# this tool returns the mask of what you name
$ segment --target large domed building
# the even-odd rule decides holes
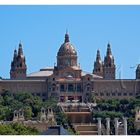
[[[76,48],[71,44],[69,35],[66,31],[64,41],[60,47],[57,54],[57,65],[51,67],[47,67],[43,68],[36,72],[30,73],[32,74],[27,74],[27,68],[24,54],[23,53],[22,45],[20,42],[18,52],[15,49],[13,59],[11,63],[10,75],[10,79],[0,79],[0,94],[6,91],[10,91],[13,94],[15,94],[22,91],[31,93],[35,96],[40,96],[44,100],[48,99],[51,95],[59,98],[60,102],[64,102],[68,100],[77,100],[81,102],[86,102],[90,101],[92,95],[99,98],[108,99],[117,98],[119,99],[124,98],[128,98],[137,95],[140,91],[140,65],[138,65],[136,72],[136,79],[116,79],[115,75],[116,71],[115,60],[111,50],[111,46],[109,43],[107,46],[107,50],[106,55],[103,62],[98,49],[96,59],[94,62],[94,67],[92,72],[87,72],[81,69],[78,64],[78,58]]]

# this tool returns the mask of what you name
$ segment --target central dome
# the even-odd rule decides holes
[[[57,66],[59,69],[63,69],[67,67],[70,67],[77,66],[77,53],[74,47],[70,42],[69,40],[69,36],[67,32],[65,35],[65,39],[64,42],[59,49],[58,53],[57,54]]]
[[[69,36],[66,32],[65,36],[65,40],[63,44],[61,46],[58,52],[58,56],[71,55],[77,55],[77,53],[74,47],[70,42],[69,40]]]

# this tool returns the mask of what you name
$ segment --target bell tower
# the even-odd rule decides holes
[[[103,62],[101,60],[100,52],[101,51],[97,50],[96,61],[95,60],[94,65],[93,74],[95,74],[99,76],[102,76],[103,78]]]
[[[26,77],[26,71],[27,69],[25,57],[23,54],[22,44],[20,42],[19,44],[18,53],[16,49],[14,51],[13,61],[11,63],[10,78],[11,79],[25,79]]]
[[[104,59],[103,72],[103,78],[108,80],[115,79],[115,73],[116,67],[114,63],[114,58],[111,51],[111,46],[108,42],[106,55]]]

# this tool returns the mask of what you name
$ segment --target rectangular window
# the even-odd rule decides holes
[[[110,93],[106,93],[106,96],[110,96]]]
[[[118,96],[121,96],[121,93],[118,93]]]
[[[116,95],[113,91],[112,96],[116,96]]]
[[[38,96],[40,96],[40,93],[35,94]]]
[[[65,89],[64,84],[63,84],[61,85],[60,86],[60,91],[64,91],[64,87]]]
[[[77,92],[80,92],[81,90],[81,85],[79,84],[77,84]]]
[[[47,94],[43,93],[42,92],[42,96],[45,96]]]
[[[124,96],[127,96],[127,93],[123,93]]]
[[[101,91],[100,96],[104,96],[104,92],[103,94]]]

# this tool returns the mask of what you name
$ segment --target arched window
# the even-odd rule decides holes
[[[73,84],[69,84],[68,87],[68,91],[70,92],[74,91],[74,88]]]

